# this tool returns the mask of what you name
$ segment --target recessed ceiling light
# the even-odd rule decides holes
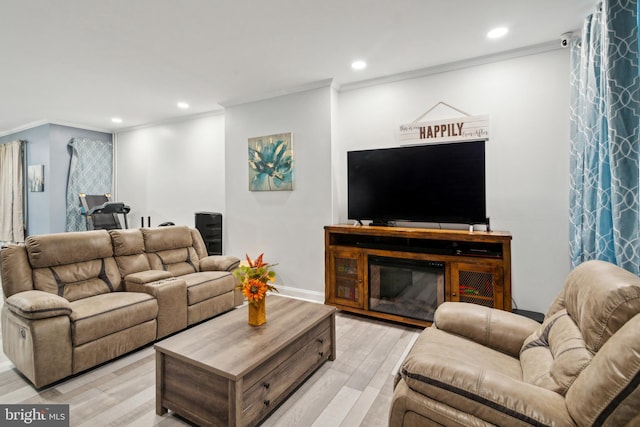
[[[183,109],[187,109],[189,108],[189,104],[185,102],[178,102],[177,105],[177,107]]]
[[[110,120],[114,123],[122,123],[123,120],[122,119],[118,117],[115,117]]]
[[[352,68],[356,70],[360,70],[366,68],[366,62],[361,60],[355,60],[351,65]]]
[[[494,29],[493,29],[487,33],[487,37],[493,39],[502,37],[508,33],[508,28],[504,27],[499,27]]]

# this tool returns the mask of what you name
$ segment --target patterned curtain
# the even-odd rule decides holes
[[[24,197],[23,166],[23,153],[21,141],[13,141],[8,143],[0,144],[0,242],[24,242],[24,236],[25,230],[23,206]]]
[[[638,47],[638,0],[604,0],[585,21],[580,40],[574,40],[571,47],[571,92],[570,131],[571,145],[570,216],[570,249],[573,268],[586,260],[597,259],[609,261],[638,275],[640,264],[639,208],[640,144],[640,88]]]
[[[81,214],[79,194],[84,193],[88,195],[99,195],[112,192],[113,143],[85,138],[73,138],[68,144],[68,149],[71,155],[66,196],[67,202],[67,231],[86,231],[86,218]]]

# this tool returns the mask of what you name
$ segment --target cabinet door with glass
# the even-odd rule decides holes
[[[330,302],[333,303],[358,308],[364,308],[364,279],[363,256],[359,251],[347,250],[332,250],[329,254],[329,260],[328,279]]]
[[[504,309],[503,296],[503,272],[500,266],[488,264],[460,263],[452,263],[451,268],[451,301],[456,301],[472,303],[499,309]]]

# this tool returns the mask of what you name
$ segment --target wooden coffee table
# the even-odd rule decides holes
[[[327,360],[335,360],[335,307],[282,297],[269,295],[267,299],[267,323],[255,328],[247,324],[247,308],[243,307],[203,323],[155,344],[156,356],[156,414],[161,415],[170,410],[199,425],[212,426],[240,426],[255,425],[267,415],[313,372]]]

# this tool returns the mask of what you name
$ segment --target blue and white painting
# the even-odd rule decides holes
[[[249,166],[249,191],[289,191],[293,190],[293,158],[292,133],[283,133],[266,136],[253,138],[249,138],[248,142]]]

